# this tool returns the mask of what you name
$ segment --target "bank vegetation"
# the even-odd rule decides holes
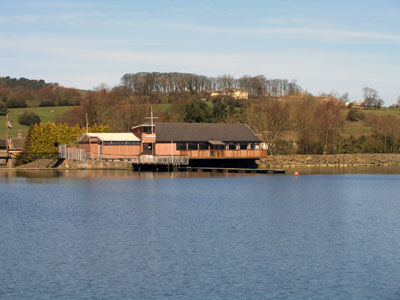
[[[68,89],[41,81],[6,78],[0,78],[0,111],[12,110],[19,103],[28,110],[38,106],[72,105],[70,109],[57,119],[57,123],[84,128],[87,118],[89,125],[107,125],[111,132],[127,132],[134,125],[145,122],[152,106],[158,122],[238,122],[247,123],[267,145],[269,153],[275,155],[308,154],[396,153],[400,153],[400,110],[396,108],[383,108],[384,103],[376,90],[368,87],[363,89],[364,96],[363,105],[349,103],[348,94],[311,95],[293,80],[279,79],[268,79],[264,76],[243,76],[239,78],[229,75],[213,77],[182,73],[141,73],[123,74],[120,85],[110,89],[103,84],[90,91],[80,91],[76,89]],[[246,93],[246,99],[237,99],[228,93],[222,93],[212,96],[215,91],[241,90]]]

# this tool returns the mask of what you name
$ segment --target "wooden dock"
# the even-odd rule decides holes
[[[5,151],[1,150],[0,153],[0,165],[2,168],[5,167],[10,167],[11,159],[11,158],[10,154]]]
[[[228,173],[243,173],[262,174],[284,174],[287,172],[283,169],[260,169],[238,168],[227,168],[207,167],[178,167],[177,170],[180,171],[202,172],[207,172]]]
[[[284,174],[287,172],[283,169],[265,169],[243,168],[216,167],[201,167],[183,166],[161,165],[150,164],[144,165],[132,163],[133,171],[139,171],[139,172],[143,171],[158,172],[203,172],[226,173],[237,173],[260,174]]]

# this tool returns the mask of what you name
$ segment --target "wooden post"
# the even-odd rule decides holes
[[[87,112],[85,116],[86,120],[86,133],[88,133],[88,116]]]
[[[9,156],[9,137],[8,139],[9,132],[8,134],[9,129],[8,124],[8,112],[6,112],[6,125],[5,123],[6,129],[5,133],[6,135],[5,139],[6,141],[6,153],[8,159]]]

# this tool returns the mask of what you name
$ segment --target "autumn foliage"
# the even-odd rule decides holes
[[[58,150],[55,145],[56,143],[67,144],[72,144],[76,143],[79,137],[84,133],[86,129],[78,125],[71,127],[66,124],[57,124],[48,122],[47,124],[41,123],[31,126],[26,139],[23,152],[17,157],[16,164],[18,165],[30,162],[38,158],[42,158],[55,157]],[[95,124],[89,128],[89,132],[108,132],[109,130],[108,126],[98,126]]]

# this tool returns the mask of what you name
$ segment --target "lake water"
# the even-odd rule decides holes
[[[100,172],[28,172],[0,171],[0,299],[400,299],[400,174],[346,174],[286,175],[280,176],[171,173],[160,174],[104,171]]]

